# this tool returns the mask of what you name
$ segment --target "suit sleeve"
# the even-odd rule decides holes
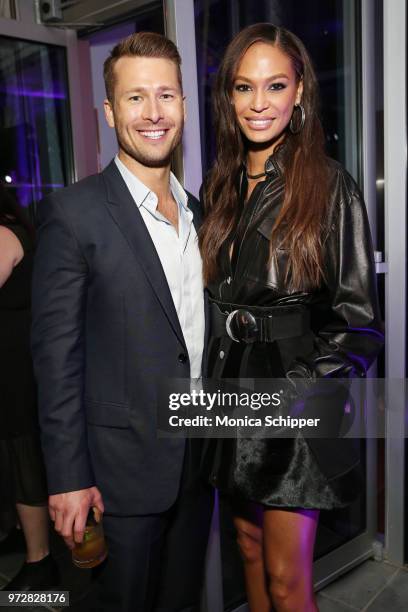
[[[307,358],[296,361],[287,376],[326,377],[347,378],[364,376],[382,348],[384,342],[383,329],[378,301],[376,285],[376,277],[371,238],[366,209],[361,195],[356,187],[347,199],[339,203],[336,216],[326,243],[324,269],[326,273],[326,282],[329,301],[324,323],[315,336],[313,351]]]
[[[86,488],[95,485],[88,449],[86,423],[83,400],[85,360],[84,333],[88,269],[69,221],[57,195],[53,194],[40,204],[38,214],[38,242],[34,266],[32,305],[32,353],[39,394],[39,415],[42,443],[47,472],[49,493],[53,494]]]

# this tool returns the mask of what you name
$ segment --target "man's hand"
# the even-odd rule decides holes
[[[90,508],[94,506],[99,509],[102,514],[104,511],[104,507],[101,495],[96,486],[85,489],[53,495],[49,496],[49,511],[51,519],[54,523],[55,530],[64,538],[65,542],[70,549],[73,549],[76,543],[82,543],[87,516]]]

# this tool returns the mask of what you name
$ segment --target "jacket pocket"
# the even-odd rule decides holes
[[[130,427],[129,408],[127,405],[113,402],[101,402],[92,400],[88,398],[89,399],[85,399],[86,417],[88,424],[93,425],[125,429]]]

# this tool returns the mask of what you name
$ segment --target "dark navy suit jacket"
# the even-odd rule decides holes
[[[129,515],[161,512],[170,507],[177,497],[185,447],[184,439],[157,439],[156,416],[159,382],[166,378],[190,376],[190,368],[187,350],[166,278],[147,228],[114,162],[100,174],[89,177],[68,188],[50,195],[38,207],[38,240],[33,283],[33,314],[32,345],[34,364],[39,390],[39,416],[50,494],[75,490],[97,485],[102,493],[106,512]],[[201,219],[200,203],[189,195],[189,205],[194,215],[194,223],[197,229]]]

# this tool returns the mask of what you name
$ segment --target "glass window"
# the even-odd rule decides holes
[[[65,50],[61,47],[36,43],[0,36],[0,178],[10,188],[21,205],[27,207],[40,199],[49,192],[65,186],[72,178],[72,154],[69,103]]]

